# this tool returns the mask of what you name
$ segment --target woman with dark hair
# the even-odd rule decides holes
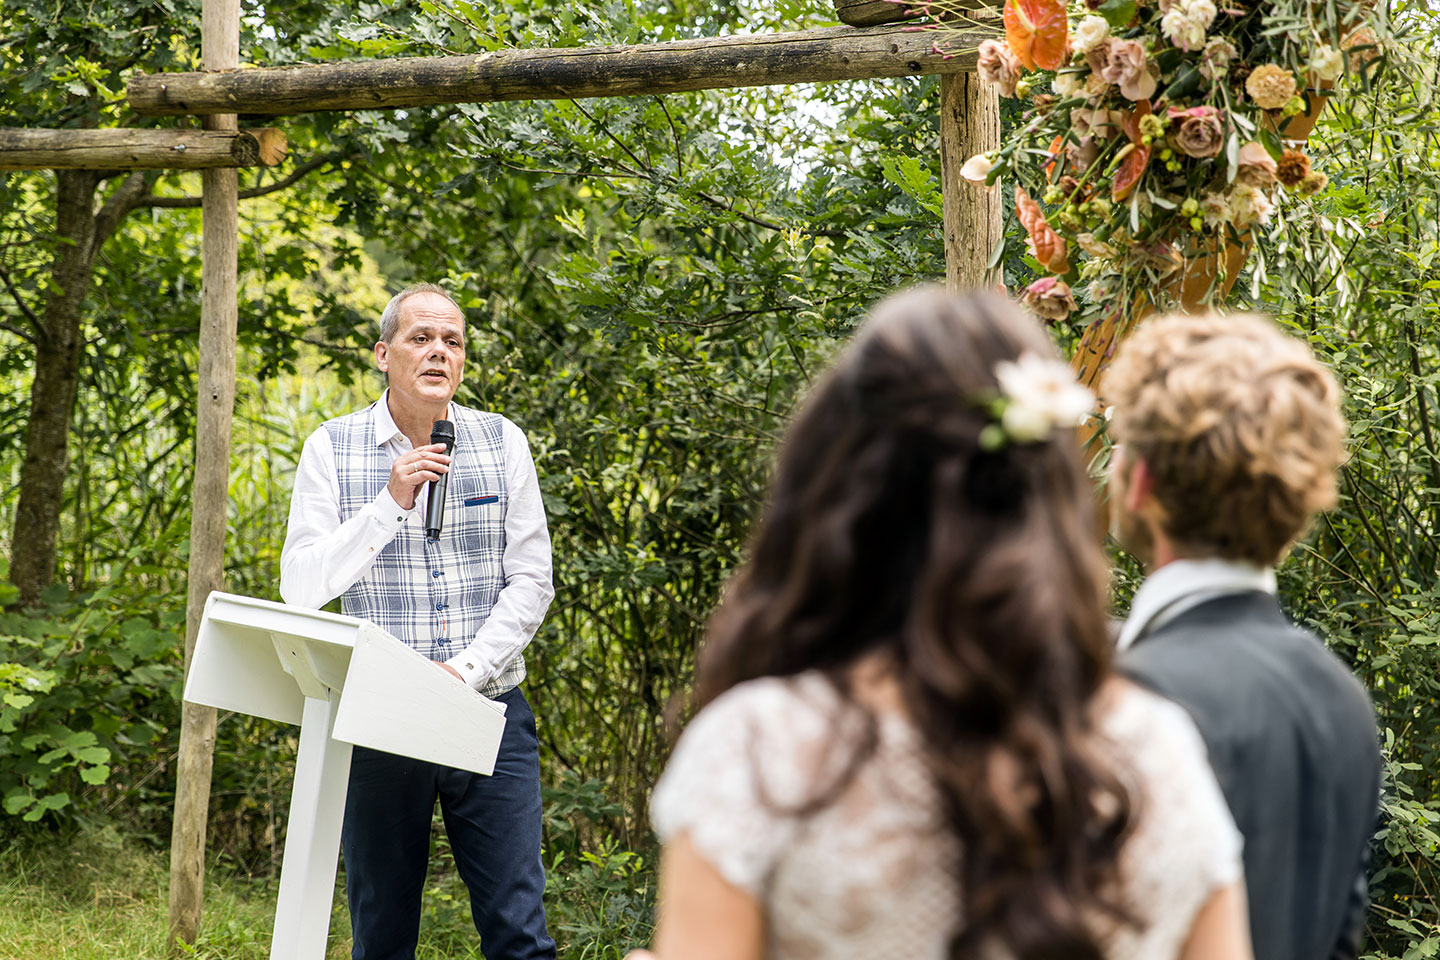
[[[1022,960],[1249,958],[1238,837],[1192,724],[1180,708],[1111,677],[1103,556],[1096,545],[1092,493],[1070,429],[1091,406],[1039,327],[1001,298],[920,289],[885,300],[807,403],[788,433],[750,559],[726,591],[698,660],[698,715],[684,733],[651,802],[654,821],[665,844],[655,953],[663,960],[813,960],[1013,957]]]

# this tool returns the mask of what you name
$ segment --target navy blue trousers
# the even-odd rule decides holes
[[[473,918],[486,960],[554,960],[556,946],[547,932],[543,904],[544,871],[541,859],[541,804],[537,737],[533,714],[520,689],[498,696],[507,706],[505,728],[493,777],[486,777],[432,763],[358,747],[353,752],[342,837],[355,960],[413,960],[418,937],[422,895],[429,857],[432,814],[438,798],[457,868],[470,893]]]

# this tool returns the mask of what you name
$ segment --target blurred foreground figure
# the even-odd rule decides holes
[[[1093,407],[1036,323],[1002,299],[924,289],[882,302],[790,428],[748,564],[729,586],[699,659],[698,696],[702,709],[682,737],[651,802],[655,824],[665,844],[655,951],[663,960],[946,958],[1249,958],[1238,836],[1191,720],[1180,707],[1111,676],[1103,558],[1093,536],[1092,490],[1077,455],[1073,426]]]
[[[1376,823],[1381,767],[1372,707],[1362,686],[1316,637],[1291,625],[1276,602],[1273,565],[1285,555],[1316,512],[1334,505],[1344,430],[1335,381],[1304,344],[1261,317],[1207,316],[1156,319],[1127,340],[1106,377],[1107,402],[1113,404],[1111,494],[1117,537],[1150,569],[1119,638],[1121,672],[1185,707],[1198,726],[1234,818],[1242,834],[1254,949],[1257,960],[1319,960],[1356,956],[1365,915],[1367,846]]]

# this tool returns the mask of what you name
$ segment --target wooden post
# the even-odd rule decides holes
[[[187,672],[208,595],[222,586],[231,434],[235,388],[235,363],[238,308],[238,172],[234,169],[212,169],[202,172],[202,295],[185,659]],[[216,722],[216,709],[183,703],[171,855],[169,915],[172,950],[177,940],[193,944],[198,936],[202,906],[207,824]],[[235,69],[239,61],[240,0],[202,0],[202,66],[209,71]],[[234,114],[205,117],[206,130],[235,131],[239,120]]]
[[[1002,238],[1002,211],[1000,190],[968,182],[960,175],[961,167],[970,156],[999,148],[1000,126],[998,96],[994,88],[982,82],[975,72],[941,75],[940,137],[947,288],[954,290],[975,289],[986,285],[986,266],[995,244]]]
[[[0,128],[0,169],[75,169],[98,170],[197,169],[278,165],[287,153],[287,141],[281,130],[268,128],[237,131],[181,129],[136,129],[120,128],[86,129]]]

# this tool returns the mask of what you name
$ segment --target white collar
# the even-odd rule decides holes
[[[1144,581],[1134,596],[1130,611],[1117,640],[1117,649],[1124,651],[1147,631],[1155,629],[1187,610],[1215,596],[1245,592],[1264,592],[1273,595],[1278,591],[1273,568],[1235,560],[1210,558],[1175,560],[1157,570]]]
[[[403,433],[395,422],[388,406],[388,400],[389,388],[387,387],[380,397],[372,407],[372,415],[376,442],[376,446],[383,446],[399,437],[404,437]],[[455,421],[455,406],[452,400],[447,406],[447,415],[451,422]]]

